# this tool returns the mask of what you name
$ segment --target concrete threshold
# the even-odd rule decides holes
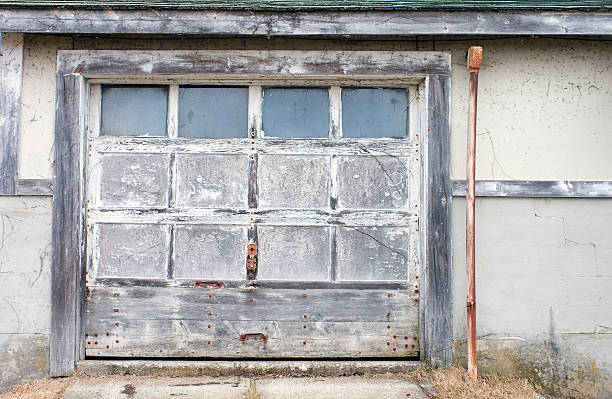
[[[76,370],[90,377],[115,376],[174,377],[263,377],[268,376],[291,377],[333,377],[356,376],[372,376],[384,374],[406,374],[423,367],[424,363],[417,361],[390,360],[386,361],[343,361],[307,360],[303,361],[239,360],[210,361],[206,360],[199,361],[187,360],[183,361],[165,360],[86,360],[77,362]]]

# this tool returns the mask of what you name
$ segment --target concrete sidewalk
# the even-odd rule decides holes
[[[279,399],[283,398],[298,399],[333,398],[372,399],[428,399],[422,389],[412,381],[395,377],[341,377],[325,378],[321,377],[287,378],[264,378],[252,379],[239,377],[124,377],[109,377],[85,378],[72,381],[62,397],[64,399],[127,399],[165,399],[169,398],[192,399],[235,399]]]

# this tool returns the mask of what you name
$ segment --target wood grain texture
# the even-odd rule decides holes
[[[35,9],[12,8],[3,10],[0,16],[0,32],[92,34],[141,34],[228,35],[269,37],[274,36],[318,36],[337,37],[351,35],[368,36],[450,35],[612,35],[612,13],[605,11],[593,12],[524,10],[504,11],[427,11],[423,10],[369,11],[296,11],[292,12],[196,10],[183,11],[171,10],[114,10],[110,12],[105,10]]]
[[[3,33],[1,37],[0,76],[0,195],[13,195],[17,194],[19,137],[23,62],[23,51],[24,35],[20,33]]]
[[[65,51],[59,50],[58,70],[68,74],[78,67],[80,73],[87,77],[99,77],[107,75],[148,75],[152,74],[175,75],[188,74],[192,76],[202,74],[210,76],[247,75],[257,75],[261,78],[272,76],[291,76],[303,79],[309,76],[333,76],[344,77],[352,75],[361,76],[398,76],[436,74],[449,74],[450,54],[441,52],[369,51],[311,51],[259,50],[227,51],[213,50],[199,51],[169,50],[163,51],[69,50]]]
[[[85,329],[87,354],[107,356],[159,356],[268,357],[272,356],[301,357],[371,356],[414,356],[418,351],[418,305],[414,300],[418,295],[407,290],[337,289],[283,289],[144,287],[108,287],[92,286],[87,302],[88,319]],[[240,334],[264,333],[268,339],[253,338],[241,342]]]
[[[50,179],[18,179],[17,190],[17,195],[49,196],[53,196],[53,181]]]
[[[327,140],[317,139],[296,139],[292,140],[268,138],[264,139],[192,139],[178,138],[174,139],[160,138],[104,136],[89,139],[92,151],[104,153],[168,153],[173,152],[185,154],[189,153],[212,154],[250,154],[254,153],[263,154],[292,155],[348,155],[379,156],[390,155],[401,156],[407,154],[414,154],[419,145],[416,141],[396,139],[351,139],[345,138],[331,142]]]
[[[81,270],[82,260],[81,256],[84,252],[83,233],[83,174],[82,167],[84,155],[84,138],[82,105],[85,82],[82,76],[74,74],[63,75],[58,74],[57,82],[55,140],[54,188],[52,226],[52,298],[50,348],[50,375],[55,376],[70,375],[74,370],[74,364],[81,356],[81,349],[77,342],[80,332],[83,291]]]
[[[495,0],[491,1],[479,0],[447,1],[442,2],[429,0],[175,0],[171,1],[161,0],[0,0],[0,6],[14,6],[47,8],[60,7],[81,9],[85,8],[104,9],[185,9],[189,10],[206,9],[239,9],[258,10],[262,9],[285,10],[331,10],[338,9],[342,10],[353,9],[439,9],[443,10],[452,9],[492,9],[505,10],[514,8],[525,9],[603,9],[612,7],[607,0],[582,0],[578,3],[574,0]]]
[[[569,181],[565,180],[557,181],[536,181],[514,180],[481,180],[476,182],[476,197],[521,197],[532,198],[536,197],[553,198],[557,197],[564,198],[607,198],[612,197],[612,181]],[[465,196],[465,181],[461,180],[453,180],[453,196]]]
[[[425,252],[421,284],[421,358],[426,361],[433,367],[441,367],[450,365],[452,360],[452,304],[451,281],[451,246],[450,213],[452,195],[450,175],[450,78],[446,76],[430,76],[427,82],[427,155],[427,167],[425,184],[426,212],[423,222],[425,230]]]

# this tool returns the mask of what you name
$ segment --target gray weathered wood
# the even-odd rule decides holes
[[[383,11],[320,11],[272,12],[201,10],[115,10],[111,11],[84,9],[77,10],[61,9],[42,10],[13,8],[3,9],[0,15],[0,32],[50,33],[139,34],[224,35],[237,35],[266,37],[279,36],[321,36],[334,37],[352,35],[392,36],[423,35],[612,35],[612,12],[519,10],[507,11],[415,11],[405,10]]]
[[[82,76],[74,74],[63,75],[58,73],[57,86],[55,130],[54,195],[53,199],[52,256],[52,297],[50,348],[50,372],[52,376],[68,375],[74,371],[74,362],[80,358],[81,349],[76,340],[80,336],[82,285],[81,263],[84,252],[83,243],[83,199],[82,184],[83,176],[82,165],[84,146],[83,112],[82,94],[85,89],[85,83]]]
[[[612,197],[612,181],[536,181],[514,180],[482,180],[476,182],[476,196],[485,197],[553,197],[578,198],[601,198]],[[465,196],[465,181],[461,180],[453,180],[453,196]]]
[[[390,320],[396,321],[409,320],[417,314],[418,306],[414,300],[419,296],[411,290],[355,289],[314,289],[250,288],[168,287],[114,287],[98,286],[91,282],[88,287],[87,308],[88,316],[95,315],[104,319],[192,320],[275,321],[304,321],[305,313],[309,321],[333,322],[376,321],[382,322]]]
[[[283,76],[304,79],[310,76],[332,76],[345,77],[354,75],[356,80],[360,76],[368,76],[372,78],[379,76],[397,77],[408,76],[423,76],[429,74],[448,74],[450,54],[441,52],[366,51],[336,51],[324,52],[318,51],[254,50],[232,51],[211,50],[199,51],[170,50],[162,51],[68,50],[59,50],[58,70],[65,73],[73,72],[78,66],[78,72],[89,78],[117,75],[128,76],[149,75],[153,74],[172,75],[190,74],[193,78],[198,75],[239,78],[240,75],[263,78],[273,76]]]
[[[17,195],[49,196],[53,195],[53,183],[51,179],[18,179],[17,190]]]
[[[85,329],[87,354],[101,356],[206,356],[225,357],[248,356],[332,357],[339,356],[415,356],[418,350],[418,305],[415,301],[418,295],[406,290],[259,289],[148,287],[106,287],[92,286],[87,303],[88,318]],[[267,341],[255,338],[240,342],[240,334],[261,333],[268,335]]]
[[[423,273],[420,281],[421,289],[421,358],[426,361],[433,367],[448,366],[452,360],[452,321],[450,208],[452,196],[450,173],[450,78],[446,76],[432,76],[428,78],[426,98],[427,104],[427,151],[426,158],[427,162],[425,186],[426,210],[421,226],[424,230],[425,255],[423,259]]]
[[[318,139],[306,139],[288,140],[267,138],[250,140],[246,139],[190,139],[180,138],[174,139],[154,138],[118,137],[106,136],[88,139],[91,150],[96,152],[123,153],[166,153],[170,152],[183,153],[226,154],[249,154],[255,151],[250,149],[254,147],[259,154],[276,154],[297,155],[301,154],[316,155],[395,155],[414,154],[419,144],[411,140],[381,139],[343,139],[330,145],[329,141]]]
[[[209,209],[204,208],[184,209],[162,209],[99,208],[88,211],[88,219],[90,223],[124,223],[157,224],[162,223],[212,225],[218,224],[231,225],[246,225],[253,223],[272,225],[301,226],[345,225],[352,226],[412,226],[418,221],[418,215],[409,211],[399,210],[332,210],[266,209],[253,210],[253,215],[247,210]]]
[[[233,281],[229,280],[221,282],[223,287],[247,289],[252,288],[289,289],[299,289],[303,290],[312,289],[368,290],[406,290],[407,286],[406,282],[378,281],[301,281],[273,280],[265,281],[261,280],[247,281],[242,279]],[[161,280],[120,278],[96,278],[95,285],[111,287],[193,287],[198,285],[198,282],[215,282],[215,280],[187,279]]]
[[[15,195],[17,192],[19,137],[23,59],[24,34],[19,33],[3,33],[0,40],[1,44],[0,67],[0,195]]]
[[[122,319],[117,327],[117,319],[91,319],[87,326],[86,351],[88,356],[137,357],[271,357],[297,358],[364,357],[418,357],[418,322],[415,311],[414,319],[398,322],[313,322],[306,320],[302,322],[279,322],[261,321],[255,322],[215,320],[158,320]],[[266,334],[266,341],[256,336],[240,341],[240,335],[258,332]]]

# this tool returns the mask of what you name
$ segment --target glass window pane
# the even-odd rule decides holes
[[[262,121],[265,137],[298,138],[329,138],[329,90],[324,88],[266,88],[264,92]]]
[[[102,102],[101,135],[122,136],[166,136],[166,130],[168,99],[168,86],[119,85],[102,85]]]
[[[405,89],[373,88],[342,88],[342,137],[357,138],[402,138],[407,136],[408,122],[409,90]]]
[[[248,88],[244,87],[179,87],[178,135],[182,137],[217,138],[248,138]]]

